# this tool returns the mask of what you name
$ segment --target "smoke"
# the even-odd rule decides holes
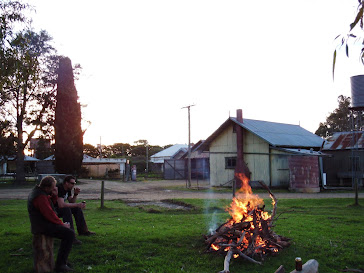
[[[219,219],[218,214],[219,209],[217,207],[218,202],[214,199],[213,194],[213,190],[209,189],[207,193],[207,197],[204,206],[204,215],[207,228],[207,230],[209,234],[213,234],[217,228]]]
[[[218,211],[214,210],[211,216],[211,219],[208,225],[208,230],[209,234],[214,234],[217,228],[217,212]]]

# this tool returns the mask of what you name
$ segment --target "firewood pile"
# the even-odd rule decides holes
[[[205,241],[207,245],[207,252],[216,252],[221,254],[225,254],[224,270],[220,272],[229,272],[229,264],[232,257],[236,258],[240,257],[256,264],[262,264],[263,260],[266,255],[276,255],[285,247],[290,246],[290,239],[276,234],[272,229],[275,218],[277,206],[277,200],[268,187],[262,182],[260,183],[270,194],[272,200],[273,208],[271,215],[264,210],[265,206],[263,200],[256,195],[252,194],[250,186],[246,188],[238,195],[234,197],[231,206],[227,209],[232,217],[220,226],[213,232],[205,237]]]

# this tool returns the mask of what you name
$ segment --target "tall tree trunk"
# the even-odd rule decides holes
[[[18,115],[17,122],[18,140],[17,144],[17,148],[16,167],[16,178],[15,183],[18,184],[25,183],[25,173],[24,154],[23,134],[23,129],[22,125],[23,121],[23,117]]]

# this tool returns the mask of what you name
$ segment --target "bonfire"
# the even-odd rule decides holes
[[[242,183],[242,187],[236,193],[229,208],[227,208],[231,218],[221,225],[213,232],[205,238],[208,248],[208,252],[217,252],[222,254],[226,254],[224,264],[224,272],[229,272],[229,264],[232,257],[235,258],[241,257],[249,261],[261,265],[266,255],[275,255],[285,247],[290,245],[290,239],[276,234],[272,229],[275,218],[277,206],[277,200],[268,187],[263,182],[259,182],[269,193],[272,200],[273,208],[271,214],[265,211],[264,201],[257,195],[253,194],[249,183],[249,179],[243,174],[239,174]]]

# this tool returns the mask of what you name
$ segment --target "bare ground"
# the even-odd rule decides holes
[[[231,199],[233,193],[219,192],[211,188],[208,181],[197,181],[192,181],[192,186],[193,190],[184,190],[186,184],[186,180],[163,180],[159,181],[129,182],[104,181],[104,196],[105,200],[124,200],[128,202],[159,202],[166,199],[185,199],[189,198],[194,199]],[[81,179],[78,186],[81,190],[79,197],[80,200],[94,200],[100,199],[101,193],[101,180],[97,180]],[[321,198],[354,198],[354,193],[328,193],[323,192],[319,193],[274,193],[277,199],[290,199],[295,198],[299,199],[306,198],[314,199]],[[30,190],[29,188],[18,188],[0,189],[0,199],[26,199]],[[259,193],[260,198],[269,198],[269,193]],[[359,198],[364,198],[364,193],[359,193]]]

